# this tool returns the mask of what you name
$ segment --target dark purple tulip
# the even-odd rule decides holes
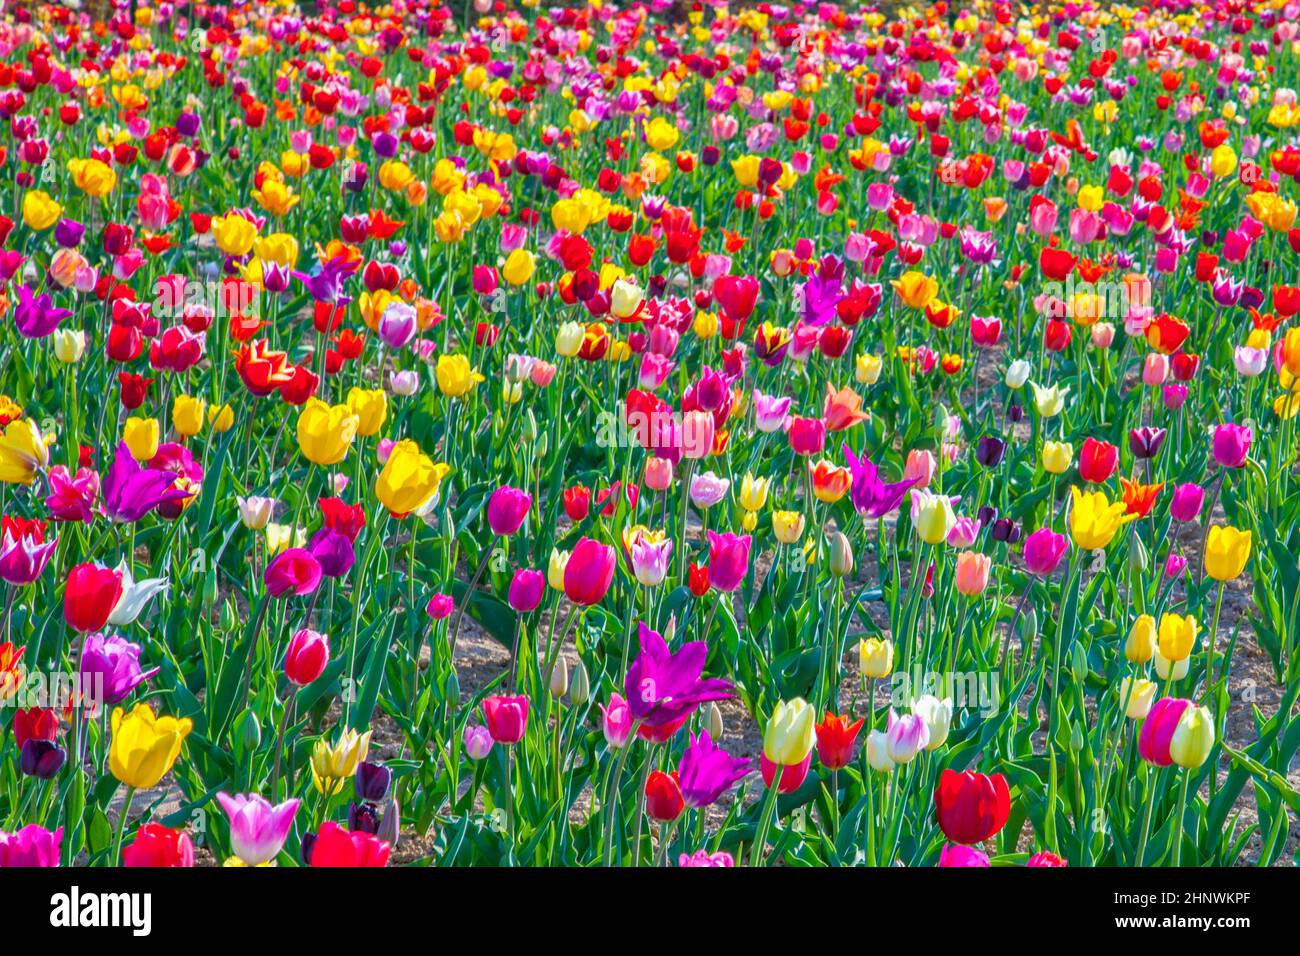
[[[1167,429],[1148,426],[1132,429],[1129,434],[1129,448],[1136,459],[1148,459],[1153,457],[1157,454],[1167,435]]]
[[[998,510],[994,507],[986,505],[979,508],[977,515],[977,519],[981,527],[987,527],[997,520],[998,516]]]
[[[377,833],[379,826],[379,809],[371,803],[352,803],[349,808],[348,817],[348,826],[349,830],[373,835]]]
[[[387,798],[392,783],[392,773],[390,769],[381,764],[364,761],[358,764],[354,780],[356,794],[359,800],[379,804]]]
[[[190,112],[184,112],[178,115],[176,122],[176,128],[178,133],[183,136],[188,138],[192,138],[197,135],[201,125],[201,119],[197,114]]]
[[[1018,542],[1021,536],[1021,529],[1019,524],[1011,519],[1004,517],[994,522],[990,533],[994,540],[1011,544]]]
[[[1006,442],[995,436],[982,436],[978,442],[976,452],[976,458],[979,463],[986,468],[996,468],[1002,461],[1005,454]]]
[[[27,740],[23,745],[20,757],[20,769],[24,775],[45,780],[53,779],[66,762],[67,754],[64,748],[51,741],[32,738]]]
[[[1007,414],[1008,420],[1012,423],[1018,423],[1023,419],[1024,413],[1024,407],[1017,403],[1012,403],[1007,410]]]

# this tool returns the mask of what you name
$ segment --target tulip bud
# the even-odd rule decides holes
[[[704,713],[704,724],[710,735],[714,740],[718,740],[723,736],[724,730],[723,718],[720,709],[715,702],[709,702]]]
[[[382,811],[378,828],[375,835],[381,840],[389,844],[391,848],[396,848],[399,839],[400,823],[400,811],[395,797],[388,800]]]
[[[568,664],[563,657],[559,657],[551,674],[549,689],[552,696],[557,699],[561,698],[567,693],[569,684]]]
[[[1027,647],[1038,635],[1038,623],[1035,609],[1029,605],[1022,613],[1018,627],[1020,637]]]
[[[1145,572],[1149,564],[1149,559],[1147,551],[1139,535],[1133,535],[1131,539],[1131,544],[1129,554],[1129,562],[1131,569],[1139,573]]]
[[[1071,752],[1077,755],[1083,748],[1084,744],[1084,735],[1081,726],[1076,722],[1072,724],[1069,745]]]
[[[590,698],[590,685],[588,671],[580,659],[576,664],[570,679],[569,696],[571,703],[577,706],[584,704]]]
[[[854,568],[854,557],[850,543],[844,534],[837,531],[830,534],[830,560],[829,564],[831,572],[838,577],[844,577],[850,575]]]

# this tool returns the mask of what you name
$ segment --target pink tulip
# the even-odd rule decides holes
[[[489,524],[494,534],[501,537],[509,537],[517,532],[526,518],[532,503],[532,496],[526,492],[510,486],[504,485],[497,488],[490,497],[487,508]]]
[[[592,538],[584,537],[575,546],[566,565],[564,573],[564,590],[570,601],[585,606],[595,605],[603,599],[611,586],[616,565],[616,557],[614,549]]]
[[[521,696],[497,696],[486,698],[482,705],[488,731],[494,741],[507,745],[518,743],[523,737],[526,731],[529,708],[528,697]]]

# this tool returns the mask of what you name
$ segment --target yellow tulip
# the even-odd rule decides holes
[[[580,350],[585,336],[585,327],[578,322],[566,322],[561,324],[556,334],[555,346],[557,354],[565,358],[576,356]]]
[[[350,728],[344,730],[336,743],[332,745],[322,736],[315,745],[310,761],[314,784],[319,792],[327,796],[337,795],[354,775],[358,764],[366,759],[372,732],[361,734]]]
[[[1235,579],[1242,574],[1251,554],[1252,542],[1251,532],[1240,530],[1230,526],[1212,526],[1207,535],[1204,556],[1204,565],[1206,573],[1213,579],[1223,582]]]
[[[387,412],[387,396],[382,388],[370,390],[352,386],[347,395],[346,403],[358,420],[356,434],[363,436],[372,436],[380,430],[386,420]]]
[[[1155,620],[1151,615],[1143,614],[1136,619],[1129,633],[1124,650],[1126,659],[1133,663],[1144,664],[1150,661],[1156,652],[1156,636],[1157,632]]]
[[[1157,688],[1157,684],[1153,681],[1147,679],[1126,677],[1121,681],[1118,691],[1119,698],[1121,705],[1125,707],[1127,719],[1140,720],[1145,718],[1151,710]]]
[[[922,309],[937,297],[938,291],[937,280],[918,271],[908,271],[898,279],[890,281],[892,285],[906,306],[916,309]]]
[[[156,418],[132,417],[127,419],[124,424],[122,439],[126,444],[132,455],[138,461],[146,461],[154,457],[157,453],[160,441],[160,425]]]
[[[97,159],[76,159],[69,161],[68,168],[77,187],[93,197],[104,197],[113,190],[117,181],[117,175],[111,166]]]
[[[172,415],[173,428],[180,434],[189,437],[196,435],[201,431],[203,425],[205,406],[205,400],[181,394],[177,396],[173,402]]]
[[[858,646],[859,663],[862,676],[871,679],[878,679],[886,677],[891,673],[893,660],[893,643],[887,639],[868,638],[861,641]]]
[[[440,356],[435,367],[435,375],[439,388],[443,395],[454,398],[464,396],[478,383],[483,381],[484,377],[472,368],[467,357],[459,354]]]
[[[773,531],[778,541],[783,544],[796,544],[803,533],[805,525],[805,515],[800,512],[782,510],[773,512],[772,517]]]
[[[1063,410],[1065,397],[1068,395],[1069,389],[1055,386],[1045,387],[1031,382],[1036,410],[1041,417],[1050,418],[1059,414]]]
[[[512,251],[506,259],[501,271],[502,278],[511,285],[518,286],[528,281],[533,276],[535,269],[535,256],[527,250],[520,248]]]
[[[878,380],[882,371],[883,363],[881,356],[868,353],[857,355],[855,362],[855,378],[858,383],[864,385],[874,385]]]
[[[392,513],[399,516],[417,511],[435,495],[443,479],[451,471],[446,463],[435,463],[423,453],[415,442],[405,438],[394,445],[375,483],[376,498]]]
[[[564,592],[564,578],[571,552],[563,551],[553,548],[548,560],[547,578],[549,588],[559,592]]]
[[[304,405],[297,422],[297,437],[300,450],[309,461],[322,466],[328,466],[336,464],[344,459],[357,433],[359,418],[349,405],[345,404],[331,406],[313,397]]]
[[[49,466],[48,446],[37,424],[29,419],[17,419],[9,423],[0,437],[0,483],[11,484],[31,484],[36,474]]]
[[[238,258],[248,254],[252,249],[258,233],[257,225],[242,216],[233,213],[225,216],[214,217],[211,221],[210,231],[219,249],[228,255]]]
[[[228,404],[223,404],[219,406],[209,406],[207,413],[208,422],[216,433],[225,433],[234,425],[234,413],[232,407]]]
[[[135,789],[148,789],[156,786],[170,770],[179,756],[184,740],[193,727],[190,718],[156,717],[149,704],[138,703],[128,715],[120,706],[114,709],[111,720],[111,741],[109,755],[109,765],[113,776],[121,782]]]
[[[378,182],[386,190],[395,192],[403,190],[414,181],[415,175],[405,163],[395,160],[388,160],[381,165],[378,172]]]
[[[661,117],[657,117],[647,124],[644,129],[646,142],[653,150],[661,152],[670,149],[677,144],[680,138],[679,132],[674,125]]]
[[[1059,475],[1068,470],[1072,462],[1073,454],[1073,448],[1071,443],[1065,442],[1045,441],[1042,453],[1042,462],[1045,471],[1051,474]]]
[[[1215,148],[1211,153],[1210,162],[1210,168],[1215,177],[1221,179],[1231,176],[1236,170],[1238,163],[1237,155],[1230,145],[1224,143]]]
[[[808,756],[813,746],[815,715],[813,708],[802,698],[796,698],[788,702],[784,701],[778,703],[765,728],[763,746],[764,755],[774,764],[784,767],[798,765]]]
[[[1100,550],[1107,547],[1124,524],[1136,519],[1138,515],[1126,513],[1126,506],[1123,501],[1111,503],[1103,491],[1083,493],[1076,487],[1071,487],[1073,503],[1069,519],[1071,536],[1078,547],[1084,550]]]
[[[70,329],[59,329],[53,334],[55,356],[58,361],[64,364],[74,364],[80,361],[84,353],[86,341],[84,331]]]
[[[1158,653],[1168,661],[1175,663],[1187,659],[1193,650],[1197,640],[1197,622],[1193,615],[1182,616],[1170,613],[1161,615],[1158,642]]]
[[[22,207],[23,220],[27,226],[35,231],[42,231],[54,226],[62,215],[63,207],[46,192],[38,190],[31,190],[24,195]]]
[[[292,188],[283,182],[273,179],[265,179],[261,188],[252,190],[252,197],[268,212],[277,217],[282,217],[292,210],[300,201],[300,197],[295,194]]]
[[[748,511],[753,512],[761,510],[767,502],[771,480],[767,478],[755,478],[752,474],[747,472],[742,481],[740,500],[741,507]]]
[[[636,315],[644,302],[645,294],[643,289],[633,281],[621,278],[613,284],[611,289],[610,306],[612,314],[619,319],[629,319]]]

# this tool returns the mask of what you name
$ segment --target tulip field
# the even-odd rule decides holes
[[[555,7],[535,0],[191,2],[0,3],[0,867],[130,867],[1177,867],[1294,865],[1300,852],[1300,0],[892,4],[619,0]]]

